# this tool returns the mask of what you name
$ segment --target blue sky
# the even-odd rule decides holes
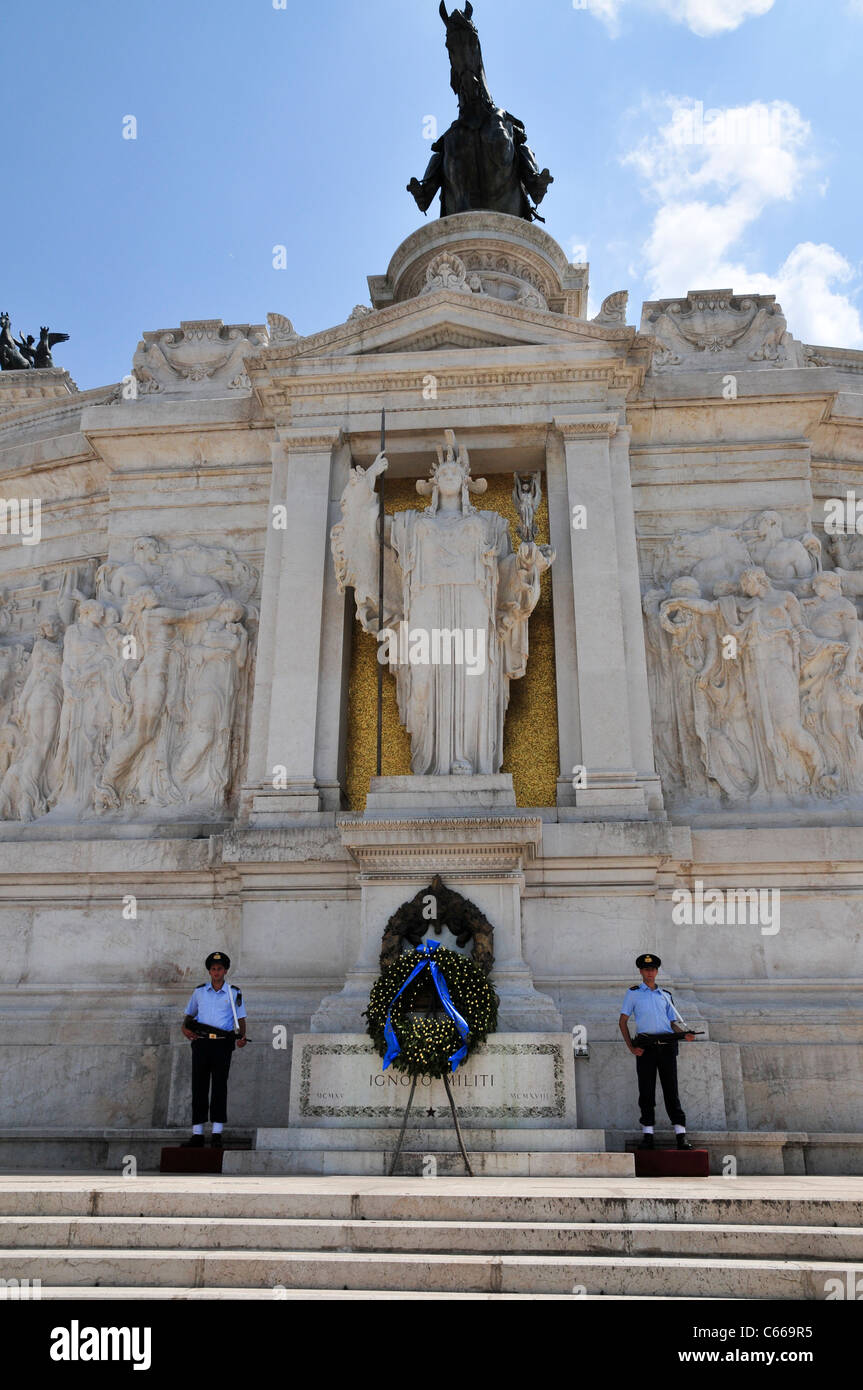
[[[281,10],[270,0],[51,0],[15,7],[7,0],[0,23],[5,92],[1,307],[10,310],[14,331],[36,332],[42,322],[73,336],[55,355],[83,388],[118,380],[128,370],[140,333],[200,317],[261,324],[270,310],[289,315],[300,334],[331,327],[367,298],[366,275],[384,272],[394,248],[423,220],[404,186],[428,161],[423,121],[433,115],[441,132],[457,114],[436,0],[285,0]],[[474,12],[493,98],[524,121],[537,158],[556,176],[542,208],[548,230],[574,258],[590,259],[592,313],[613,290],[630,289],[630,322],[638,322],[642,300],[711,287],[777,293],[795,335],[811,342],[863,348],[859,93],[863,0],[476,0]],[[287,269],[273,269],[275,245],[287,247]],[[123,139],[124,116],[137,119],[137,139]]]

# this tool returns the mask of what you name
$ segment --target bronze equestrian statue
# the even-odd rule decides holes
[[[469,211],[488,210],[543,222],[534,205],[540,203],[553,179],[547,168],[541,171],[527,141],[524,125],[512,114],[496,107],[487,85],[478,33],[471,19],[473,7],[469,0],[463,11],[455,10],[448,14],[443,0],[439,10],[447,31],[446,42],[451,64],[450,84],[458,99],[459,117],[431,147],[433,154],[422,181],[413,178],[407,187],[424,214],[439,190],[441,194],[441,217]]]

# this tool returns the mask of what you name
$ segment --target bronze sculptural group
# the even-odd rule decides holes
[[[40,336],[37,343],[33,335],[15,338],[12,334],[9,314],[4,311],[0,316],[0,369],[8,371],[13,370],[54,368],[52,353],[53,346],[70,339],[67,333],[51,332],[47,326],[40,327]]]

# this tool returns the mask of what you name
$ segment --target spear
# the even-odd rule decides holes
[[[384,570],[385,522],[384,473],[382,472],[379,479],[380,488],[379,497],[379,583],[378,654],[377,707],[377,776],[382,777],[382,708],[383,686],[383,665],[381,661],[381,635],[384,624]],[[381,418],[380,452],[385,454],[386,438],[385,407],[382,407]]]

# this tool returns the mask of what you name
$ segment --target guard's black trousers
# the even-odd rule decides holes
[[[202,1124],[209,1120],[226,1123],[227,1085],[231,1059],[235,1044],[233,1038],[223,1039],[197,1039],[191,1043],[192,1059],[192,1124]]]
[[[648,1046],[636,1060],[639,1091],[640,1120],[642,1125],[651,1126],[655,1125],[655,1093],[657,1072],[660,1080],[665,1107],[672,1124],[686,1125],[685,1116],[678,1093],[677,1066],[678,1043]]]

